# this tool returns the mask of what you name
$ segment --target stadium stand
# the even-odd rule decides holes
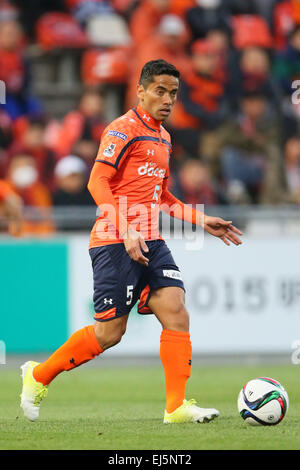
[[[300,154],[300,6],[299,0],[243,0],[59,0],[29,0],[25,2],[17,0],[0,0],[0,78],[6,89],[5,104],[0,99],[0,178],[12,184],[13,167],[24,168],[25,175],[36,173],[34,181],[24,177],[22,190],[14,188],[26,205],[36,205],[40,197],[43,206],[62,205],[63,197],[55,169],[61,160],[71,155],[82,160],[88,172],[96,154],[102,132],[106,124],[135,104],[135,88],[142,64],[150,59],[161,58],[173,63],[181,71],[182,79],[178,102],[166,127],[171,132],[174,146],[171,164],[171,181],[175,192],[188,202],[203,202],[207,205],[251,204],[258,205],[299,204],[300,184],[299,170]],[[78,196],[64,197],[68,204],[90,204],[78,180]],[[32,191],[37,199],[27,196],[37,184],[40,190]],[[40,230],[54,230],[51,225]],[[190,186],[185,182],[191,177]]]

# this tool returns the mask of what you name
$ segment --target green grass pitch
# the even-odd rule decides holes
[[[68,373],[61,374],[49,387],[49,394],[42,404],[40,418],[37,422],[31,423],[25,419],[19,405],[19,398],[21,382],[19,369],[0,367],[0,449],[89,450],[96,449],[119,450],[215,450],[228,449],[239,450],[300,449],[299,429],[300,421],[300,377],[298,367],[293,365],[279,366],[214,366],[192,367],[192,374],[187,387],[187,398],[195,398],[201,406],[208,407],[213,406],[220,410],[220,418],[208,424],[162,425],[164,405],[164,379],[161,367],[129,368],[90,367],[84,366]],[[245,382],[259,376],[268,376],[277,379],[285,386],[290,398],[290,409],[283,421],[278,426],[264,427],[250,427],[239,416],[236,405],[238,392]]]

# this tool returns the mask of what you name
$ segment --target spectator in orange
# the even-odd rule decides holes
[[[50,193],[46,186],[41,183],[38,179],[38,171],[35,159],[29,155],[19,154],[12,158],[8,167],[7,182],[11,190],[17,194],[22,200],[25,207],[33,208],[34,212],[23,218],[20,229],[21,235],[47,235],[54,232],[54,227],[51,221],[51,210],[52,202]]]
[[[200,132],[204,130],[211,130],[217,128],[226,118],[229,114],[230,110],[226,92],[226,78],[220,65],[220,59],[219,50],[207,40],[198,40],[193,44],[192,51],[192,70],[183,72],[180,88],[180,94],[177,104],[175,104],[169,123],[172,128],[174,144],[181,144],[190,155],[197,156],[198,154]]]
[[[131,17],[129,25],[131,34],[134,42],[137,46],[137,47],[141,47],[144,41],[150,38],[154,38],[155,31],[160,22],[162,16],[168,12],[170,0],[144,0],[136,9]]]
[[[53,147],[59,156],[64,156],[72,153],[74,146],[77,141],[94,141],[98,146],[101,135],[107,124],[103,116],[104,108],[103,96],[98,91],[91,89],[83,93],[79,102],[78,109],[70,112],[64,117],[61,127],[56,140],[53,144]]]
[[[133,63],[131,75],[127,91],[126,110],[136,104],[136,88],[141,70],[144,64],[149,61],[161,58],[174,65],[182,73],[191,69],[191,61],[186,51],[186,47],[189,37],[187,29],[183,20],[179,16],[169,14],[162,17],[157,29],[156,34],[145,40],[142,48],[138,48],[136,55],[136,61]]]

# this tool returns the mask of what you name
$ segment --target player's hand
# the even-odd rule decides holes
[[[129,230],[123,235],[125,248],[130,258],[139,263],[143,265],[148,266],[150,260],[144,256],[141,251],[148,252],[149,250],[145,242],[144,237],[140,233],[130,227]]]
[[[243,243],[238,236],[244,234],[238,229],[232,225],[232,221],[226,221],[219,217],[215,217],[205,216],[204,219],[204,229],[209,233],[214,236],[220,238],[228,247],[232,243],[235,245],[239,245]]]

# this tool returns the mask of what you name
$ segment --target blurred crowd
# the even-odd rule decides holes
[[[87,178],[97,152],[102,131],[107,124],[105,85],[110,84],[123,91],[119,114],[136,105],[136,87],[141,68],[146,61],[161,58],[173,63],[182,74],[178,100],[165,127],[170,131],[173,143],[170,188],[177,197],[189,204],[248,204],[263,205],[300,204],[300,0],[25,0],[0,0],[0,80],[5,83],[6,99],[0,98],[0,180],[22,199],[24,206],[33,206],[45,214],[54,206],[93,206],[93,201],[86,188]],[[31,62],[26,52],[33,44],[45,52],[57,49],[76,49],[82,51],[80,77],[84,87],[76,108],[67,111],[61,119],[48,114],[42,99],[32,92]],[[48,233],[54,228],[48,224],[39,224],[38,231]]]

